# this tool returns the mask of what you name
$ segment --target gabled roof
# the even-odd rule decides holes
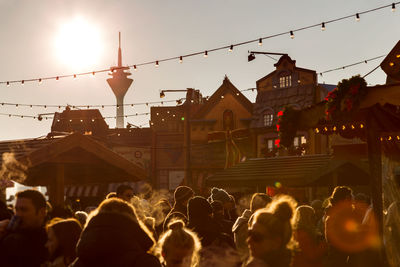
[[[95,182],[135,181],[144,179],[146,175],[145,171],[140,167],[105,146],[101,143],[88,136],[83,135],[79,133],[75,133],[62,138],[54,138],[38,140],[31,139],[23,140],[17,140],[13,142],[0,142],[1,148],[0,153],[9,152],[13,152],[16,161],[26,166],[27,170],[27,179],[21,183],[32,185],[48,185],[55,176],[53,165],[63,165],[65,169],[65,184],[77,182],[82,178],[82,182]]]
[[[368,176],[368,165],[358,162],[334,159],[332,155],[320,154],[315,155],[294,156],[254,159],[250,159],[244,162],[238,164],[233,167],[217,173],[207,179],[206,184],[210,186],[248,187],[251,186],[274,186],[274,182],[279,182],[285,186],[308,186],[314,184],[318,179],[331,173],[341,167],[349,165],[353,166]]]
[[[250,100],[247,99],[231,82],[226,75],[225,77],[222,84],[217,90],[199,110],[200,111],[196,112],[193,116],[193,119],[200,119],[204,117],[212,108],[213,107],[218,104],[219,101],[221,101],[221,96],[225,95],[225,94],[229,93],[241,103],[247,109],[249,113],[252,113],[253,107],[253,105]]]

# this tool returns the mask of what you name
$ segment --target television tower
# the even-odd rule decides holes
[[[123,101],[124,97],[130,86],[134,79],[126,78],[132,74],[128,71],[130,67],[123,67],[122,64],[121,40],[121,34],[119,31],[119,38],[118,59],[118,65],[111,68],[111,73],[108,74],[112,76],[112,78],[106,79],[108,83],[116,97],[117,102],[116,111],[116,128],[124,128],[124,106]]]

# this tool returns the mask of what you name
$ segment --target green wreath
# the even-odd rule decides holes
[[[358,109],[361,100],[365,97],[366,93],[367,84],[364,78],[360,77],[360,74],[349,79],[343,79],[333,91],[329,92],[325,98],[326,102],[325,112],[327,121],[332,120],[343,120],[347,117],[349,112],[351,113]]]

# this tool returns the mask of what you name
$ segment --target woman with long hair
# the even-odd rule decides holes
[[[83,231],[77,246],[77,260],[71,265],[75,267],[88,266],[111,266],[115,267],[130,266],[160,267],[160,263],[156,257],[147,252],[153,248],[155,242],[150,232],[138,218],[132,205],[122,200],[115,198],[111,198],[103,201],[96,210],[89,215],[88,221]]]
[[[303,205],[296,208],[294,216],[294,232],[293,236],[298,245],[298,251],[296,251],[293,261],[292,267],[323,267],[323,262],[327,247],[322,234],[318,230],[316,222],[316,218],[314,209],[311,206]]]
[[[265,208],[257,210],[250,219],[249,224],[248,237],[247,241],[250,252],[250,260],[246,263],[245,267],[289,267],[291,263],[292,253],[291,241],[292,239],[292,228],[291,219],[296,205],[296,201],[291,196],[283,195],[276,198]]]
[[[46,246],[49,252],[50,260],[46,266],[49,267],[61,267],[68,266],[74,261],[76,257],[76,253],[75,251],[77,242],[78,242],[82,229],[80,223],[75,219],[56,219],[50,222],[46,227],[47,232],[48,236],[48,240],[45,246]]]
[[[168,223],[168,229],[160,238],[156,247],[156,253],[161,261],[165,267],[188,267],[197,266],[199,259],[199,252],[201,248],[201,243],[199,239],[195,233],[185,227],[183,220],[178,220]]]

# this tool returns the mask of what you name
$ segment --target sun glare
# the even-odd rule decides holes
[[[74,69],[83,70],[98,63],[102,48],[100,34],[99,30],[93,25],[92,25],[87,21],[82,18],[76,18],[62,25],[61,25],[55,40],[56,53],[60,61],[65,64]]]

